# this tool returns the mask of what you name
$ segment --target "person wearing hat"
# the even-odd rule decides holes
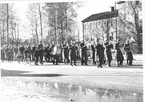
[[[106,50],[106,57],[107,55],[108,66],[111,67],[112,55],[111,49],[113,49],[113,44],[111,44],[111,41],[110,43],[107,39],[105,43],[105,45],[104,43]]]
[[[123,65],[124,57],[121,50],[120,45],[119,38],[116,42],[115,46],[116,52],[116,57],[118,66],[122,66]]]
[[[68,45],[64,40],[63,48],[62,46],[63,50],[64,58],[64,63],[68,63],[69,61],[69,50]]]
[[[124,49],[126,53],[127,60],[127,64],[130,65],[132,65],[133,61],[133,55],[131,49],[132,46],[131,45],[128,39],[127,38],[126,43],[124,46]]]
[[[35,61],[35,65],[38,65],[39,57],[40,56],[38,47],[35,47],[34,54]]]
[[[43,57],[44,53],[42,41],[41,40],[39,46],[38,44],[39,55],[40,63],[43,64]]]
[[[87,46],[86,46],[84,41],[83,41],[80,46],[81,46],[81,55],[82,53],[81,58],[81,64],[84,65],[84,64],[87,65]]]
[[[95,47],[96,45],[94,41],[93,44],[91,46],[92,53],[93,65],[97,64],[96,63],[95,58]]]
[[[99,56],[99,61],[98,68],[101,67],[102,69],[102,65],[104,61],[104,49],[105,49],[101,43],[100,40],[97,40],[97,47],[96,45],[97,53],[98,58]]]
[[[78,66],[76,64],[77,49],[77,46],[76,46],[74,41],[70,47],[70,54],[71,64],[73,67],[73,62],[74,60],[74,65]]]

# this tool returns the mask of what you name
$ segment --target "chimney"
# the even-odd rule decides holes
[[[115,10],[113,6],[111,8],[111,12],[113,12]]]

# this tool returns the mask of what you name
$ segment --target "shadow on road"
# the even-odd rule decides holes
[[[67,75],[61,74],[31,74],[30,71],[24,71],[14,70],[16,71],[12,70],[9,70],[1,69],[1,77],[54,77],[65,76]]]

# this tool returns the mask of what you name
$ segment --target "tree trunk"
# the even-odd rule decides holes
[[[42,16],[40,7],[40,3],[39,6],[39,13],[40,19],[40,23],[41,35],[41,42],[43,38],[43,34],[42,21]]]
[[[2,31],[3,37],[1,37],[3,41],[2,41],[4,45],[5,43],[5,31],[4,26],[4,22],[3,20],[2,27]]]
[[[37,19],[35,22],[35,31],[37,39],[37,45],[39,42],[39,40],[37,28],[38,24],[37,26]]]
[[[17,26],[17,47],[19,44],[19,23]]]
[[[135,26],[137,34],[136,37],[137,35],[137,41],[138,49],[138,53],[142,53],[142,45],[141,47],[142,43],[141,35],[139,31],[139,26],[138,22],[139,20],[138,16],[138,12],[137,12],[134,17],[135,19]]]

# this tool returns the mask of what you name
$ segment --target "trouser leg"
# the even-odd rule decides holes
[[[87,65],[87,54],[85,54],[85,65]]]
[[[74,58],[74,65],[76,65],[76,58]]]
[[[35,59],[35,65],[38,65],[39,57],[40,56],[36,56]]]
[[[40,59],[40,63],[43,64],[43,56],[41,54]]]

